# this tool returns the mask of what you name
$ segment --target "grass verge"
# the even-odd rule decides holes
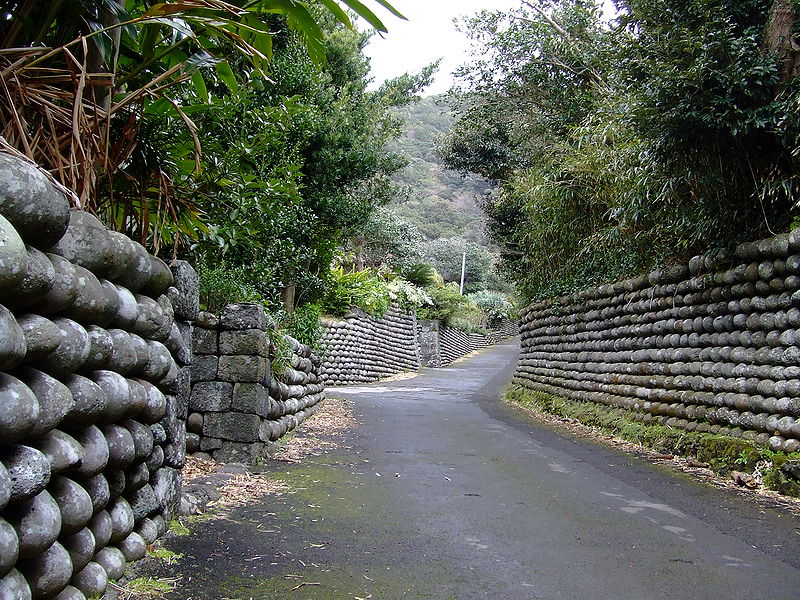
[[[165,594],[174,591],[177,587],[180,578],[166,578],[141,577],[133,579],[122,585],[114,583],[109,584],[109,588],[113,590],[121,600],[154,600],[163,598]]]
[[[184,556],[180,553],[176,553],[162,546],[155,547],[151,547],[148,551],[148,555],[153,558],[164,561],[166,564],[170,565],[177,564],[179,560]]]
[[[191,532],[189,528],[184,525],[180,520],[176,519],[170,521],[168,525],[168,530],[172,533],[177,536],[185,536],[190,535]]]
[[[708,467],[719,475],[728,476],[734,474],[736,480],[752,487],[760,486],[789,496],[800,497],[800,453],[783,453],[760,447],[749,441],[717,434],[690,432],[659,424],[646,424],[634,419],[630,411],[600,404],[572,400],[512,385],[506,391],[504,397],[505,401],[537,414],[549,415],[598,429],[604,433],[644,447],[656,452],[690,458]]]

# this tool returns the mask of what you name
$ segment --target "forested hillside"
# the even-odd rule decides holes
[[[398,109],[398,114],[404,121],[404,134],[391,145],[392,149],[408,158],[409,165],[393,176],[394,181],[404,187],[406,193],[391,204],[391,209],[404,220],[416,226],[427,240],[460,237],[472,242],[485,244],[486,238],[483,231],[483,215],[475,200],[491,185],[477,176],[462,177],[457,171],[446,170],[434,152],[437,139],[448,131],[453,122],[447,107],[439,103],[440,97],[430,96]]]
[[[492,184],[477,175],[462,176],[459,172],[445,168],[436,153],[437,143],[454,123],[450,111],[439,96],[431,96],[395,109],[398,116],[404,121],[402,136],[392,142],[390,148],[407,159],[408,165],[393,175],[392,179],[401,189],[387,208],[389,212],[418,230],[422,237],[419,245],[424,261],[431,263],[447,282],[458,282],[460,278],[462,253],[467,252],[465,287],[469,293],[485,289],[507,289],[507,285],[497,277],[494,267],[498,257],[496,248],[489,241],[485,228],[485,218],[478,201],[491,189]]]

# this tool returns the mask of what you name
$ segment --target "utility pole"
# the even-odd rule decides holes
[[[465,272],[466,256],[466,251],[462,253],[462,265],[461,270],[460,289],[460,293],[463,297],[464,291]]]

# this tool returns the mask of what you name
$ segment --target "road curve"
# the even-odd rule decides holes
[[[706,599],[800,599],[800,519],[792,513],[747,501],[734,491],[714,488],[684,475],[607,447],[550,430],[497,400],[510,379],[519,347],[509,341],[442,369],[427,369],[407,380],[332,390],[333,394],[353,399],[361,425],[349,434],[348,447],[275,473],[298,491],[235,510],[229,519],[201,524],[192,535],[170,541],[168,546],[183,554],[181,590],[170,598],[192,600],[213,598],[246,599],[394,600],[399,598],[447,600],[496,599],[589,599],[593,600]]]

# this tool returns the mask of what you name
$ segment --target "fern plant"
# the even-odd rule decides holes
[[[323,298],[321,306],[324,312],[337,316],[342,316],[353,307],[360,308],[373,317],[379,317],[385,314],[391,304],[391,300],[386,280],[374,269],[346,272],[340,265],[331,269],[331,282]]]

